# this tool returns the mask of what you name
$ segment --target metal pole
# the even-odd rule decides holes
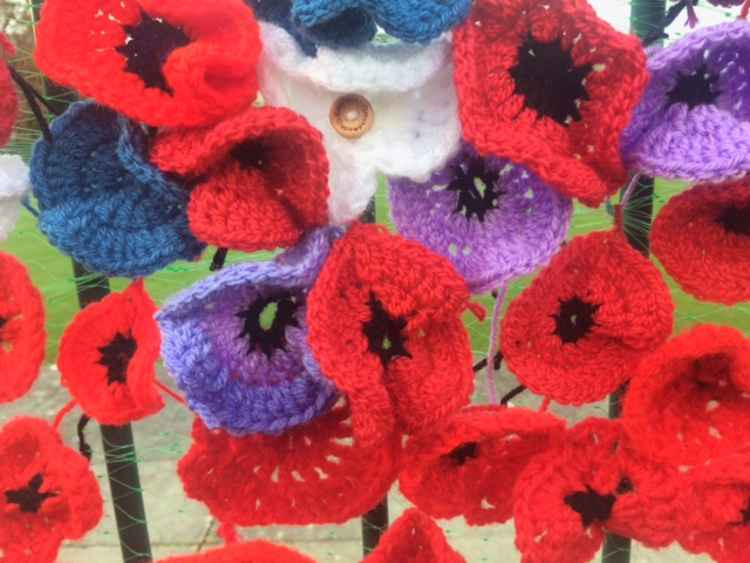
[[[624,226],[635,223],[637,227],[625,230],[628,240],[633,247],[646,256],[650,255],[650,233],[653,211],[654,178],[641,177],[623,213]],[[632,0],[631,13],[631,31],[642,39],[656,35],[662,35],[666,10],[666,0]],[[602,558],[603,563],[629,563],[631,558],[631,540],[617,535],[608,535],[605,542]],[[610,397],[609,408],[609,418],[620,418],[622,409],[622,401],[627,384]]]

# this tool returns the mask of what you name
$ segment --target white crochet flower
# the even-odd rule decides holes
[[[357,49],[334,50],[319,46],[317,57],[308,57],[301,51],[293,38],[281,27],[261,23],[264,47],[260,70],[261,91],[267,103],[290,108],[306,117],[311,124],[322,132],[331,165],[329,210],[333,224],[343,224],[359,217],[376,191],[378,172],[423,181],[458,150],[461,134],[453,76],[450,38],[445,36],[426,46],[399,43],[386,45],[371,44]],[[331,123],[330,110],[341,96],[356,94],[368,99],[374,114],[373,127],[358,139],[343,137]]]
[[[0,242],[5,240],[14,228],[20,212],[22,198],[30,191],[29,169],[20,156],[14,155],[0,155]]]

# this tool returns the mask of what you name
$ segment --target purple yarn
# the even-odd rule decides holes
[[[633,170],[653,176],[697,182],[719,183],[739,178],[750,172],[750,23],[741,20],[705,28],[691,33],[681,40],[663,49],[653,50],[648,65],[653,78],[622,139],[623,159]],[[690,76],[688,83],[696,100],[684,101],[674,92]],[[702,89],[695,84],[696,77],[709,77],[710,87]]]
[[[162,335],[162,354],[167,368],[185,395],[189,405],[211,429],[222,428],[235,435],[254,433],[278,434],[288,428],[306,423],[330,407],[338,395],[333,384],[323,376],[308,347],[305,299],[340,231],[335,229],[322,229],[308,235],[297,247],[271,261],[236,265],[199,282],[171,299],[157,315]],[[295,304],[290,321],[276,332],[276,346],[268,345],[274,326],[261,329],[263,337],[246,336],[247,326],[243,312],[261,307],[254,317],[261,327],[259,313],[266,298],[278,298],[290,295]],[[276,318],[282,318],[284,305],[279,303]]]
[[[460,152],[426,182],[422,183],[402,178],[390,178],[391,194],[391,212],[396,227],[403,236],[413,239],[449,259],[463,276],[473,293],[483,293],[497,288],[514,278],[528,274],[549,261],[565,239],[572,215],[572,204],[570,200],[549,187],[526,169],[496,157],[481,158],[469,145],[464,144]],[[487,204],[475,207],[476,201],[465,206],[466,190],[456,190],[460,178],[474,186],[475,177],[483,177],[494,184],[493,195],[481,194]]]

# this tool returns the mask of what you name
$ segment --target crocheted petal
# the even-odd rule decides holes
[[[282,546],[273,544],[264,540],[256,540],[251,542],[241,544],[229,545],[220,548],[212,549],[196,554],[169,557],[164,559],[160,559],[158,563],[228,563],[232,562],[265,563],[314,563],[314,560],[295,550]]]
[[[18,98],[8,68],[0,56],[0,148],[6,145],[10,139],[11,134],[19,112],[19,105]],[[0,40],[4,39],[4,35],[0,34]]]

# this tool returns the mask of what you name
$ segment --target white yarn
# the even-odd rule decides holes
[[[306,117],[311,124],[322,132],[331,165],[329,210],[333,224],[344,224],[359,217],[377,190],[377,172],[424,181],[458,149],[461,135],[453,77],[450,38],[446,36],[426,46],[400,44],[378,45],[373,44],[357,49],[334,50],[319,46],[317,57],[306,57],[289,33],[276,26],[262,22],[264,49],[260,67],[261,92],[268,104],[288,107]],[[330,108],[339,97],[347,94],[359,94],[368,99],[374,109],[374,126],[359,139],[346,139],[336,132],[329,120]]]
[[[14,155],[0,155],[0,241],[4,241],[15,227],[20,211],[22,198],[30,191],[29,169],[20,156]]]

